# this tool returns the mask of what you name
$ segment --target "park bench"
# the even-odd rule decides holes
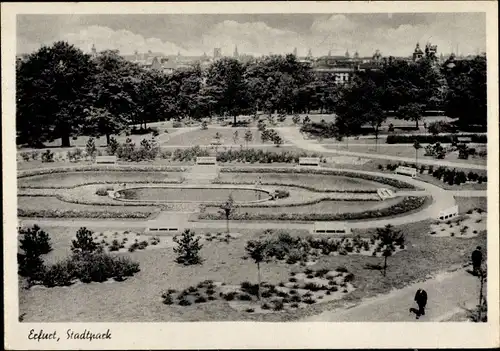
[[[312,229],[312,233],[315,234],[352,234],[351,229],[347,227],[346,223],[342,222],[315,222],[313,225]]]
[[[217,162],[216,157],[197,157],[196,160],[196,164],[199,165],[217,165]]]
[[[319,166],[320,164],[320,158],[318,157],[300,157],[299,160],[299,166]]]
[[[115,156],[96,156],[95,161],[96,164],[116,164],[117,162],[117,157]]]
[[[410,176],[414,179],[417,175],[417,171],[415,168],[402,166],[398,166],[395,171],[396,174],[401,174]]]
[[[437,219],[441,221],[443,221],[451,219],[457,217],[459,213],[458,212],[458,207],[457,205],[444,210],[439,212]]]

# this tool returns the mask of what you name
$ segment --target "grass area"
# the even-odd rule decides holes
[[[109,182],[124,183],[138,181],[142,181],[146,182],[151,181],[158,181],[178,179],[182,176],[180,172],[158,172],[118,171],[91,171],[87,172],[74,172],[47,174],[25,177],[18,179],[18,187],[29,186],[52,187],[70,187],[92,182]]]
[[[254,201],[259,199],[259,193],[261,194],[260,198],[264,199],[268,197],[267,192],[245,189],[203,188],[179,188],[157,187],[145,187],[141,188],[131,189],[120,191],[125,199],[158,201],[196,201],[205,202],[218,201],[222,202],[227,200],[230,195],[232,196],[235,202],[245,202]]]
[[[410,158],[415,160],[415,150],[412,145],[404,144],[397,144],[396,146],[390,145],[379,145],[376,149],[374,145],[368,145],[364,146],[360,145],[349,145],[348,148],[344,141],[343,143],[324,145],[325,148],[330,149],[335,149],[344,150],[352,152],[371,153],[376,154]],[[458,157],[458,151],[447,154],[444,160],[452,162],[486,165],[487,161],[486,158],[477,157],[470,157],[466,160],[460,159]],[[425,151],[422,148],[418,153],[418,160],[435,160],[435,158],[431,156],[424,156]],[[475,149],[479,151],[480,147]]]
[[[401,202],[402,198],[394,198],[383,201],[322,201],[318,203],[309,205],[285,207],[287,206],[277,207],[239,207],[236,212],[255,214],[271,214],[290,213],[301,214],[305,213],[312,214],[329,214],[352,213],[362,212],[368,210],[375,210],[385,208]],[[208,207],[206,212],[217,212],[218,209],[213,207]]]
[[[207,279],[236,285],[246,281],[257,283],[257,269],[252,260],[241,258],[246,255],[244,248],[247,240],[254,239],[262,232],[248,231],[239,231],[242,235],[226,244],[217,241],[205,243],[200,253],[204,260],[203,265],[182,267],[174,262],[175,257],[172,248],[157,249],[123,254],[140,263],[141,272],[122,283],[96,283],[76,285],[68,288],[34,288],[29,290],[19,289],[20,313],[25,313],[25,322],[107,322],[222,321],[249,320],[274,322],[300,319],[343,304],[347,301],[358,301],[364,298],[387,292],[394,288],[400,288],[417,280],[422,280],[430,275],[467,262],[471,250],[478,245],[486,247],[486,234],[473,239],[459,240],[452,238],[434,238],[428,235],[429,220],[397,227],[404,232],[408,248],[389,257],[387,277],[383,277],[380,272],[364,268],[368,264],[383,264],[383,258],[360,255],[334,256],[321,256],[312,269],[333,269],[343,265],[353,273],[355,290],[346,296],[345,300],[326,302],[295,311],[272,314],[252,314],[234,310],[224,301],[217,301],[186,307],[162,305],[161,293],[168,289],[184,289]],[[66,256],[76,228],[41,227],[51,235],[54,248],[47,259],[52,260]],[[262,279],[269,283],[276,284],[287,279],[291,271],[296,272],[303,270],[301,266],[296,267],[281,263],[272,262],[261,264]],[[287,231],[294,235],[306,236],[305,231]],[[364,236],[370,236],[374,230],[358,231]]]
[[[122,213],[137,212],[150,213],[156,211],[156,207],[150,206],[109,206],[101,205],[97,206],[93,205],[87,205],[71,203],[62,201],[55,197],[49,196],[17,196],[18,209],[29,210],[47,210],[58,211],[56,210],[65,211],[70,210],[81,211],[104,212]]]
[[[163,146],[174,145],[187,145],[191,146],[198,145],[210,145],[218,132],[221,136],[220,142],[224,145],[246,145],[244,138],[244,136],[248,128],[219,128],[210,126],[205,130],[199,129],[180,134],[172,137],[161,145]],[[255,129],[251,129],[252,135],[253,137],[251,142],[249,142],[249,146],[255,144],[262,144],[259,131]],[[233,137],[235,131],[238,131],[238,138],[235,144]]]
[[[231,173],[221,172],[219,178],[221,182],[247,183],[254,184],[260,178],[263,183],[280,183],[307,186],[322,190],[330,189],[333,190],[375,190],[380,187],[391,188],[390,186],[367,180],[334,175],[309,174],[265,173]]]
[[[487,197],[455,197],[455,200],[459,208],[459,212],[461,213],[465,213],[469,210],[472,210],[476,208],[479,208],[485,211],[487,211]]]

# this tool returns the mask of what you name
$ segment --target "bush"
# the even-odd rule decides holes
[[[290,195],[289,191],[280,189],[277,189],[273,194],[273,198],[277,199],[286,198],[290,196]]]
[[[107,187],[98,188],[96,191],[96,195],[101,196],[106,196],[108,195],[108,191],[113,190],[113,187],[111,186]]]
[[[31,153],[27,152],[21,152],[20,154],[23,160],[26,162],[30,161],[31,157]]]
[[[169,293],[167,294],[163,294],[163,303],[168,305],[172,305],[174,302],[174,301],[171,294]]]
[[[251,295],[257,296],[258,292],[259,292],[259,288],[258,284],[251,284],[250,282],[246,281],[241,284],[241,290]]]
[[[50,162],[54,162],[54,153],[50,150],[46,150],[43,154],[42,152],[41,160],[42,158],[42,162],[46,163]]]
[[[71,249],[74,252],[88,253],[92,253],[96,251],[100,248],[100,244],[95,242],[93,238],[93,231],[89,230],[85,227],[81,227],[76,234],[76,240],[72,240],[72,244]]]
[[[203,261],[199,255],[199,252],[203,246],[199,242],[200,238],[195,236],[194,232],[188,229],[186,229],[181,236],[175,236],[173,239],[178,246],[174,248],[174,252],[178,255],[176,262],[186,265],[192,265],[199,264]]]

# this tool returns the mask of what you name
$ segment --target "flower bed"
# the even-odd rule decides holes
[[[377,182],[392,186],[396,188],[407,189],[416,189],[413,185],[394,179],[368,174],[353,172],[321,169],[312,169],[290,168],[279,168],[235,167],[221,167],[219,172],[232,173],[288,173],[311,174],[337,175],[342,176],[358,178]]]
[[[232,220],[273,220],[296,221],[328,221],[355,220],[377,218],[389,216],[394,216],[418,209],[424,205],[429,197],[406,197],[399,203],[389,207],[377,210],[369,210],[361,212],[349,213],[339,213],[335,214],[327,213],[266,213],[264,206],[258,206],[263,208],[263,213],[234,212],[231,217]],[[200,213],[198,218],[204,220],[221,220],[225,219],[222,213]],[[286,206],[283,210],[286,211]]]
[[[119,184],[124,183],[119,181],[97,181],[93,182],[92,181],[88,182],[83,182],[79,184],[75,185],[67,186],[56,186],[48,185],[44,186],[30,185],[22,185],[17,188],[24,189],[74,189],[83,186],[92,185],[96,185],[103,184],[101,185],[114,184]],[[176,180],[165,180],[135,181],[127,181],[126,184],[181,184],[185,181],[183,178]]]

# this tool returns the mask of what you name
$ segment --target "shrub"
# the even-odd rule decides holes
[[[31,157],[31,153],[27,152],[21,152],[20,154],[23,160],[26,162],[30,161]]]
[[[188,300],[184,298],[182,299],[177,303],[181,306],[190,306],[192,303]]]
[[[19,235],[23,237],[20,238],[20,247],[26,257],[38,257],[44,254],[46,254],[52,251],[52,246],[50,238],[48,234],[35,224],[32,228],[19,228]]]
[[[174,301],[170,293],[168,294],[164,294],[163,299],[163,303],[168,305],[172,305],[174,302]]]
[[[348,269],[347,268],[343,266],[338,266],[340,267],[336,268],[336,271],[342,273],[347,273],[348,271]]]
[[[286,198],[290,196],[290,195],[289,191],[280,189],[279,189],[274,192],[273,197],[277,199]]]
[[[247,308],[245,311],[249,313],[251,313],[255,311],[253,308]]]
[[[68,259],[67,261],[59,262],[53,265],[48,268],[43,276],[43,285],[48,287],[63,286],[67,286],[71,285],[75,274],[75,268]]]
[[[237,294],[235,293],[237,292],[228,292],[230,293],[223,294],[223,296],[224,300],[229,301],[233,301]]]
[[[252,299],[252,297],[248,294],[240,294],[239,296],[239,300],[244,301],[251,301]]]
[[[118,240],[114,239],[109,247],[109,251],[119,251],[120,247],[120,242],[119,244]]]
[[[402,143],[409,144],[413,144],[416,140],[421,143],[433,144],[434,143],[451,143],[458,137],[470,137],[472,143],[487,143],[487,135],[479,134],[460,134],[456,135],[452,134],[447,134],[443,135],[388,135],[386,142],[388,144],[398,144]]]
[[[54,153],[50,150],[46,150],[43,154],[42,152],[41,160],[42,158],[42,162],[46,163],[50,162],[54,162]]]
[[[307,298],[302,301],[307,304],[313,304],[317,301],[310,297]]]
[[[109,190],[113,190],[113,187],[109,186],[111,187],[106,187],[98,188],[96,191],[96,195],[101,196],[107,196]]]
[[[207,298],[203,296],[199,296],[201,297],[197,297],[194,302],[197,303],[203,303],[207,302]]]

